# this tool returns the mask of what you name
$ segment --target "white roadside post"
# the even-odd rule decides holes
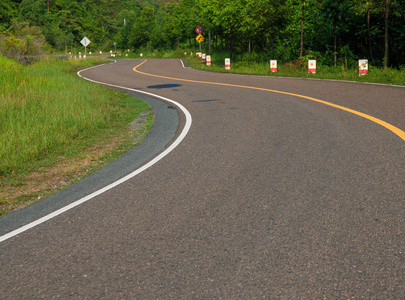
[[[308,73],[316,73],[316,60],[308,60]]]
[[[271,72],[277,72],[277,60],[270,60],[270,68]]]
[[[211,64],[211,57],[212,56],[208,55],[207,54],[206,61],[207,66],[210,66]]]
[[[202,55],[202,63],[206,63],[206,55],[204,52]]]
[[[368,74],[368,60],[366,59],[361,59],[363,60],[359,60],[359,76],[362,76]]]
[[[226,58],[225,61],[225,68],[226,70],[230,70],[230,58]]]

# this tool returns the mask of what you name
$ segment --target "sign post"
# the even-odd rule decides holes
[[[85,47],[85,55],[84,57],[87,61],[87,46],[91,43],[89,39],[86,37],[85,37],[81,40],[81,44]]]
[[[202,34],[204,33],[204,27],[200,26],[197,26],[196,30],[197,34],[201,35]]]
[[[199,48],[201,52],[201,43],[203,42],[204,38],[202,35],[204,32],[204,27],[200,26],[197,26],[196,31],[197,35],[198,34],[197,38],[196,38],[199,43]]]
[[[204,40],[204,38],[200,33],[196,38],[196,39],[199,43],[199,48],[201,53],[201,44]]]

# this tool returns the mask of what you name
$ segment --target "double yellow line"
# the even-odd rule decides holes
[[[140,66],[147,62],[147,60],[145,60],[133,68],[134,71],[140,74],[161,78],[179,81],[217,85],[234,87],[265,91],[281,94],[293,96],[306,99],[336,108],[359,116],[369,120],[386,128],[398,136],[405,141],[405,132],[398,128],[384,121],[369,115],[338,105],[329,102],[314,98],[302,95],[270,89],[255,87],[239,85],[223,83],[212,82],[192,80],[176,78],[146,73],[138,70]]]

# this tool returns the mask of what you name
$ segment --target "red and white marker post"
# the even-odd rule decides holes
[[[368,60],[366,59],[362,59],[364,60],[359,60],[359,76],[362,76],[368,74]]]
[[[207,54],[206,61],[207,66],[210,66],[211,64],[211,57],[212,56],[208,55]]]
[[[270,70],[273,72],[277,72],[277,60],[270,60]]]
[[[226,58],[225,61],[225,68],[226,70],[230,70],[230,58]]]
[[[202,55],[202,63],[206,63],[206,55],[204,52]]]
[[[316,60],[308,60],[308,73],[316,73]]]

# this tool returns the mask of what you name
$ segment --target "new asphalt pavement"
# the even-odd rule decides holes
[[[135,95],[155,103],[156,125],[147,140],[118,162],[83,182],[44,202],[0,219],[0,231],[4,234],[84,197],[142,167],[167,148],[171,150],[142,171],[60,214],[0,242],[0,299],[284,299],[404,299],[405,293],[405,88],[399,87],[332,81],[217,74],[188,69],[178,60],[119,60],[113,63],[80,72],[83,77],[130,90]]]

